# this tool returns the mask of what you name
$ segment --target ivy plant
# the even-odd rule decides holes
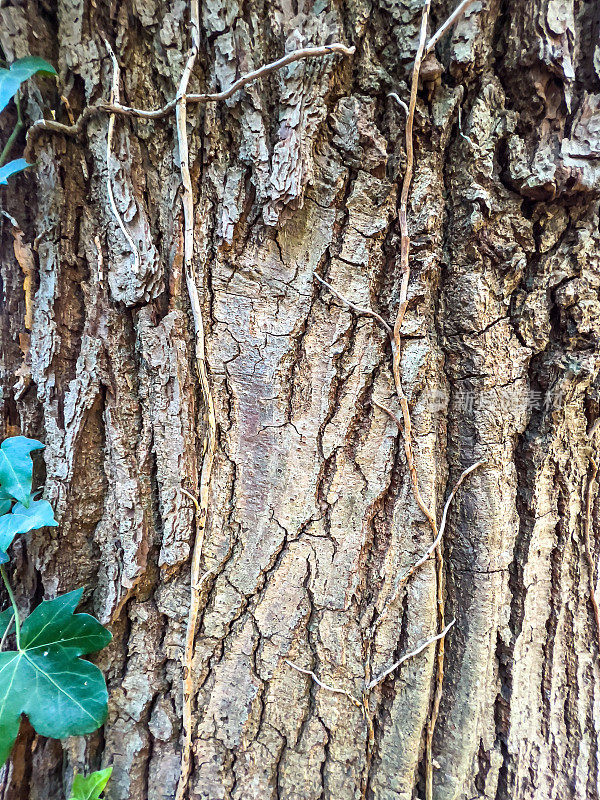
[[[83,594],[82,588],[40,603],[25,620],[21,620],[5,566],[9,558],[7,551],[15,536],[37,529],[57,525],[50,502],[37,498],[32,489],[33,467],[31,453],[44,447],[40,442],[21,436],[6,439],[0,446],[0,573],[11,603],[0,615],[0,766],[7,760],[18,733],[21,715],[25,714],[38,734],[54,738],[91,733],[103,724],[106,717],[108,696],[104,677],[98,667],[80,657],[99,651],[111,641],[111,634],[91,615],[74,612]],[[13,632],[14,625],[14,649],[4,650],[4,645]],[[98,797],[105,783],[96,795],[90,794],[89,798]]]
[[[19,90],[22,83],[37,74],[57,77],[56,69],[42,58],[31,56],[15,60],[8,68],[0,68],[0,112],[5,109],[13,97],[17,111],[17,121],[13,130],[0,154],[0,184],[7,184],[8,178],[12,175],[22,171],[31,165],[23,158],[16,159],[6,163],[16,139],[24,125],[21,111]]]
[[[86,777],[77,774],[74,778],[69,800],[98,800],[105,788],[112,773],[112,766],[105,769],[94,772]]]

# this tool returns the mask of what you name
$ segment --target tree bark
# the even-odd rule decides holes
[[[395,594],[398,579],[431,545],[431,530],[414,500],[400,432],[376,401],[397,412],[387,331],[372,318],[355,312],[312,277],[315,271],[352,303],[374,310],[393,325],[400,295],[399,189],[406,164],[403,111],[389,92],[406,101],[422,12],[418,0],[206,1],[201,8],[200,50],[188,91],[213,92],[293,49],[336,42],[357,46],[354,55],[299,60],[217,103],[188,105],[190,165],[194,197],[194,270],[206,335],[206,358],[216,414],[217,439],[201,565],[204,572],[194,658],[194,734],[189,799],[406,800],[424,796],[425,738],[435,684],[435,644],[405,662],[367,693],[367,712],[290,665],[313,671],[319,680],[361,699],[367,682],[438,632],[434,556]],[[437,48],[443,75],[421,86],[415,116],[415,170],[408,205],[411,272],[401,366],[412,417],[416,464],[423,497],[439,513],[460,472],[481,458],[486,462],[464,481],[450,510],[444,541],[446,618],[457,620],[447,636],[442,703],[434,743],[434,800],[593,800],[600,791],[600,666],[585,544],[587,501],[592,564],[598,563],[598,504],[593,473],[600,403],[599,356],[600,16],[596,3],[571,0],[476,0]],[[108,800],[173,800],[179,778],[182,742],[182,663],[190,598],[190,560],[197,529],[193,502],[205,454],[205,400],[198,380],[193,323],[183,267],[183,219],[175,115],[151,121],[117,115],[108,171],[106,113],[91,118],[79,138],[44,132],[32,144],[37,166],[2,189],[1,252],[2,433],[35,436],[45,442],[45,495],[55,507],[60,528],[32,534],[13,546],[18,599],[25,612],[41,599],[85,585],[84,605],[114,632],[112,645],[97,658],[110,686],[109,718],[100,733],[63,742],[43,740],[25,724],[0,784],[2,800],[63,799],[75,772],[113,764]],[[59,67],[59,84],[29,82],[22,105],[30,123],[53,111],[61,122],[110,95],[112,64],[103,36],[120,62],[122,103],[155,109],[175,97],[190,45],[188,6],[181,0],[26,0],[0,8],[0,44],[8,60],[35,53]],[[139,268],[108,201],[109,171],[118,212],[139,253]],[[458,3],[434,0],[431,34]],[[0,119],[4,142],[14,122],[9,108]]]

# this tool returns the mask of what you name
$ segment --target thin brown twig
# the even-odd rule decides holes
[[[402,186],[399,213],[401,245],[401,284],[399,305],[393,329],[392,350],[392,370],[395,386],[403,417],[402,433],[406,458],[415,499],[429,522],[434,540],[438,538],[437,524],[434,515],[425,505],[420,494],[419,482],[413,454],[411,421],[408,401],[403,388],[401,374],[401,328],[408,305],[408,291],[410,276],[410,265],[409,258],[410,242],[407,220],[408,199],[414,168],[413,130],[419,75],[427,41],[427,29],[431,0],[425,0],[422,13],[418,47],[413,68],[405,131],[406,165]],[[432,744],[442,693],[444,670],[444,635],[438,639],[434,697],[426,732],[425,776],[426,780],[426,800],[432,800],[433,790]],[[436,558],[436,597],[438,624],[440,630],[445,631],[445,616],[443,586],[444,569],[442,547],[439,543],[435,550]]]
[[[374,406],[378,408],[388,415],[396,424],[400,432],[402,431],[403,427],[403,423],[401,419],[388,407],[376,400],[373,400],[372,402]]]
[[[443,630],[423,642],[416,648],[403,656],[396,662],[385,670],[378,676],[369,682],[366,686],[367,691],[372,689],[402,664],[406,661],[418,655],[422,652],[429,646],[435,642],[442,641],[455,622],[454,618],[449,624],[445,626]]]
[[[444,672],[445,629],[444,620],[445,613],[443,584],[444,572],[443,554],[435,517],[422,500],[412,446],[412,428],[408,401],[403,388],[401,376],[401,330],[408,305],[408,291],[410,276],[410,264],[409,260],[410,242],[407,220],[408,199],[414,168],[413,128],[420,68],[427,48],[427,29],[431,0],[425,0],[421,20],[419,40],[412,73],[408,111],[405,128],[406,166],[402,186],[399,213],[401,244],[401,285],[399,306],[394,324],[392,342],[392,369],[395,386],[403,417],[402,432],[406,457],[415,499],[428,520],[434,539],[439,544],[435,547],[436,561],[436,588],[438,625],[442,632],[438,640],[434,697],[426,733],[425,775],[426,779],[426,800],[433,800],[433,760],[432,751],[433,737],[441,702]],[[432,50],[438,40],[460,16],[468,5],[463,2],[429,41]]]
[[[467,9],[475,0],[463,0],[455,10],[429,39],[426,45],[424,55],[426,55],[433,51],[434,48],[438,42],[443,36],[463,15]]]
[[[343,694],[361,711],[367,730],[367,747],[366,762],[367,766],[363,773],[361,787],[361,797],[366,797],[368,774],[368,765],[370,761],[374,746],[374,728],[373,723],[368,706],[368,689],[363,689],[362,702],[348,691],[344,689],[327,684],[320,680],[312,670],[305,669],[300,667],[288,659],[285,659],[285,663],[299,672],[311,677],[314,682],[323,689],[332,693]]]
[[[448,511],[459,488],[467,476],[486,462],[484,460],[480,460],[464,470],[449,495],[445,504],[437,537],[426,550],[418,560],[414,563],[402,574],[398,580],[391,596],[385,601],[385,605],[377,619],[374,626],[374,633],[380,626],[386,615],[387,609],[391,608],[401,588],[406,582],[430,557],[441,543],[444,535]],[[388,409],[376,403],[380,408],[384,409],[387,413],[392,414]],[[400,420],[394,414],[393,417],[400,426]]]
[[[354,311],[359,314],[369,316],[374,318],[381,324],[391,337],[393,332],[390,326],[381,315],[374,311],[365,307],[361,307],[355,304],[350,301],[336,290],[327,282],[316,273],[313,271],[313,277],[329,289],[332,294]]]
[[[69,101],[67,96],[61,94],[60,99],[64,106],[71,125],[75,124],[75,120],[73,112]]]
[[[196,513],[200,514],[200,505],[196,497],[190,492],[186,488],[181,487],[180,491],[190,499],[191,499],[195,507]]]
[[[419,507],[427,519],[436,539],[438,533],[436,520],[430,509],[426,505],[421,495],[418,481],[418,477],[414,461],[411,432],[412,428],[409,408],[406,400],[403,409],[403,420],[400,419],[392,410],[375,400],[373,400],[373,404],[387,414],[396,424],[403,435],[406,457],[414,496]],[[405,429],[408,424],[408,435]]]
[[[193,666],[195,635],[200,608],[201,564],[203,545],[208,513],[210,481],[216,448],[216,420],[213,396],[208,377],[205,349],[205,337],[201,306],[193,263],[194,249],[194,215],[193,194],[189,166],[189,154],[186,125],[187,117],[186,91],[199,49],[199,15],[198,0],[190,0],[190,14],[192,45],[181,78],[176,98],[176,124],[181,176],[183,188],[182,199],[184,222],[184,268],[195,331],[195,353],[204,404],[206,429],[200,478],[199,501],[192,497],[196,508],[196,527],[190,574],[190,606],[187,623],[183,663],[183,727],[184,737],[181,756],[181,768],[175,800],[184,800],[187,794],[191,767],[193,724],[192,707],[194,691]]]
[[[196,497],[182,486],[181,492],[191,499],[195,507],[196,515],[196,520],[199,520],[202,516],[202,509]],[[212,575],[216,573],[217,569],[216,567],[211,567],[200,577],[194,588],[198,591],[200,590],[204,582]]]
[[[406,293],[402,296],[398,314],[394,328],[395,341],[391,350],[396,359],[396,373],[399,379],[400,359],[399,347],[401,326],[408,303],[407,294],[410,272],[408,256],[410,243],[406,219],[406,212],[408,196],[414,163],[414,156],[412,148],[412,126],[418,81],[418,77],[423,57],[432,50],[439,39],[457,22],[473,0],[463,0],[425,45],[428,18],[430,7],[430,0],[426,0],[423,12],[420,41],[412,77],[409,111],[410,126],[408,120],[406,127],[407,155],[407,170],[405,174],[401,198],[400,218],[401,236],[401,257]],[[425,776],[425,800],[433,800],[433,739],[442,697],[444,673],[445,634],[439,638],[437,650],[437,668],[434,695],[426,735]],[[444,628],[444,564],[441,537],[436,548],[437,596],[438,619],[440,628]],[[402,408],[406,409],[405,422],[405,432],[408,407],[406,399],[400,401]],[[410,142],[410,171],[408,167],[409,140]],[[445,515],[443,521],[445,526]],[[406,245],[402,247],[404,241]]]
[[[85,108],[74,125],[66,125],[50,120],[41,119],[33,123],[27,131],[27,149],[31,147],[34,139],[43,131],[58,133],[69,136],[78,136],[90,120],[99,115],[107,113],[152,120],[164,118],[174,111],[180,98],[179,91],[177,96],[158,109],[141,109],[113,102],[102,102]],[[326,56],[332,54],[347,56],[353,55],[356,48],[337,43],[328,45],[298,49],[241,77],[227,89],[220,92],[188,95],[185,100],[189,103],[200,103],[217,102],[225,100],[250,83],[299,60]]]
[[[589,597],[594,617],[596,632],[597,645],[600,653],[600,611],[596,594],[596,570],[593,557],[591,541],[592,519],[594,488],[598,471],[598,465],[592,456],[590,460],[591,471],[588,480],[584,524],[584,534],[585,552],[588,570]]]
[[[357,707],[362,711],[363,707],[363,704],[347,690],[327,684],[320,680],[313,671],[300,667],[288,659],[285,659],[285,663],[299,672],[311,677],[316,684],[325,690],[330,692],[344,695]]]
[[[402,422],[393,411],[377,402],[373,402],[395,421],[403,437],[404,447],[414,498],[427,520],[433,535],[433,550],[436,556],[436,599],[438,622],[441,633],[433,640],[438,642],[436,665],[435,691],[426,733],[426,800],[432,800],[433,790],[432,741],[441,701],[444,672],[444,642],[446,634],[443,585],[444,567],[441,541],[435,515],[425,503],[421,495],[418,475],[414,459],[411,416],[407,398],[403,388],[401,373],[401,329],[408,306],[408,290],[410,278],[410,240],[407,221],[408,200],[414,168],[414,155],[413,132],[420,69],[425,54],[430,51],[444,34],[462,15],[472,0],[464,0],[428,41],[427,30],[431,0],[425,0],[422,12],[419,39],[411,80],[409,104],[404,103],[394,92],[390,95],[406,112],[405,134],[406,166],[402,184],[399,212],[399,221],[401,240],[401,283],[399,303],[391,337],[392,351],[392,370],[395,388],[402,414]],[[347,299],[335,292],[337,296],[351,306]],[[443,520],[445,528],[445,514]]]
[[[208,94],[191,94],[188,98],[188,102],[200,103],[226,100],[246,85],[298,60],[309,58],[322,57],[333,53],[337,53],[346,56],[354,55],[356,47],[348,47],[339,43],[334,43],[329,45],[312,47],[295,50],[275,61],[265,65],[242,77],[233,83],[231,87],[218,93]]]
[[[443,539],[447,518],[448,511],[453,500],[459,488],[467,476],[480,466],[484,464],[486,460],[480,460],[464,470],[449,495],[444,507],[440,525],[437,539],[432,544],[421,558],[413,566],[408,572],[406,577],[410,577],[411,574],[423,564],[440,544]]]

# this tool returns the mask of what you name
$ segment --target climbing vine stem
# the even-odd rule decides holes
[[[0,574],[9,597],[13,610],[14,618],[17,649],[20,649],[20,621],[18,609],[13,591],[6,572],[5,566],[1,563],[0,568]]]
[[[14,100],[17,111],[17,120],[15,125],[0,154],[0,166],[4,165],[20,132],[24,126],[22,115],[20,100],[20,93],[18,89],[14,96]]]
[[[142,109],[124,105],[116,102],[102,102],[85,108],[75,123],[68,125],[51,120],[41,119],[33,123],[28,130],[26,154],[30,152],[38,136],[43,132],[55,133],[71,136],[77,136],[82,133],[87,123],[99,115],[111,113],[148,120],[157,120],[167,116],[176,110],[179,94],[159,109]],[[334,43],[322,46],[301,48],[288,53],[276,61],[268,63],[236,80],[228,89],[216,93],[190,94],[186,96],[186,103],[202,104],[210,102],[218,102],[226,100],[247,85],[298,60],[323,57],[334,54],[351,57],[355,52],[355,46],[348,47],[340,43]]]
[[[194,642],[200,606],[200,578],[202,553],[208,510],[210,481],[216,446],[216,422],[213,396],[208,377],[205,348],[205,338],[201,307],[193,261],[194,251],[194,215],[193,194],[189,166],[189,153],[186,124],[187,120],[186,91],[198,52],[199,44],[199,17],[198,0],[191,0],[190,13],[192,44],[181,78],[176,98],[176,129],[182,185],[183,189],[182,198],[184,225],[184,267],[186,283],[194,324],[195,354],[204,405],[205,429],[200,480],[200,496],[196,506],[196,529],[192,555],[190,582],[190,607],[188,616],[183,657],[183,742],[181,758],[181,769],[175,800],[182,800],[186,797],[190,774],[193,725],[192,707],[194,691],[193,668]]]
[[[43,132],[75,136],[83,132],[85,125],[98,114],[109,114],[106,155],[107,163],[107,191],[111,209],[134,254],[136,272],[139,268],[139,254],[116,208],[111,184],[110,165],[115,116],[120,115],[156,121],[175,111],[177,140],[182,187],[184,272],[194,328],[195,359],[204,407],[204,437],[198,501],[185,489],[185,494],[192,498],[196,507],[190,581],[190,603],[182,661],[183,681],[183,739],[181,757],[181,769],[175,800],[183,800],[187,796],[190,773],[193,726],[192,708],[194,693],[193,667],[194,643],[200,608],[201,588],[213,569],[201,575],[202,550],[208,514],[210,481],[215,454],[217,434],[214,400],[209,381],[201,303],[194,264],[194,206],[189,164],[189,150],[186,125],[188,103],[206,103],[226,100],[245,86],[298,60],[328,56],[334,54],[351,56],[356,49],[338,43],[298,49],[241,77],[228,88],[220,92],[205,94],[188,94],[187,89],[199,49],[199,15],[198,0],[190,0],[191,46],[175,97],[159,109],[140,109],[121,104],[119,96],[119,69],[117,60],[107,39],[105,45],[113,63],[113,74],[110,102],[103,102],[85,108],[75,123],[67,125],[51,120],[38,120],[29,128],[27,136],[27,153],[31,152],[38,135]]]
[[[367,681],[365,694],[410,657],[420,653],[431,644],[437,644],[434,693],[426,729],[425,770],[426,800],[433,800],[433,766],[432,745],[443,691],[445,636],[455,622],[445,625],[444,588],[443,534],[449,506],[464,478],[484,462],[479,461],[463,472],[446,502],[439,530],[435,511],[424,500],[421,493],[412,440],[412,423],[408,400],[402,383],[402,326],[409,303],[408,292],[410,277],[410,239],[408,227],[408,203],[414,168],[414,151],[413,132],[420,71],[424,56],[432,51],[439,39],[459,20],[473,0],[463,0],[429,40],[427,36],[431,0],[425,0],[422,10],[418,44],[412,72],[408,105],[394,93],[390,93],[406,113],[405,136],[406,166],[402,183],[398,217],[400,232],[400,259],[401,277],[400,296],[393,328],[375,312],[357,307],[341,295],[319,276],[314,276],[355,312],[373,317],[384,327],[390,337],[392,354],[392,373],[397,400],[400,406],[402,419],[391,409],[376,401],[372,404],[385,412],[395,423],[403,439],[404,449],[413,495],[418,506],[426,518],[434,539],[426,552],[400,579],[373,626],[372,639],[400,588],[419,567],[435,552],[436,599],[438,632],[415,650],[383,672],[378,678],[371,679],[370,658],[365,667]],[[366,773],[368,771],[373,747],[371,723],[369,727]],[[365,782],[363,778],[363,796],[365,796]]]
[[[43,131],[72,136],[80,135],[89,120],[100,114],[109,114],[109,132],[107,150],[110,190],[110,157],[115,114],[155,121],[175,112],[180,174],[182,184],[184,273],[194,327],[195,357],[202,397],[205,429],[198,501],[185,490],[194,501],[196,509],[190,580],[190,604],[183,655],[183,738],[180,775],[176,796],[177,800],[187,798],[190,775],[193,725],[192,708],[194,692],[193,670],[194,644],[200,606],[200,588],[211,571],[201,576],[202,553],[209,506],[210,481],[215,455],[217,436],[214,400],[208,374],[202,309],[194,263],[194,206],[189,164],[189,151],[187,135],[187,104],[224,101],[250,83],[298,60],[337,54],[351,56],[356,49],[339,43],[296,50],[243,76],[222,92],[198,94],[186,93],[199,50],[199,15],[198,0],[190,0],[191,46],[175,97],[159,109],[140,109],[120,103],[118,87],[118,65],[110,46],[106,45],[113,62],[113,83],[110,100],[85,108],[76,122],[68,125],[51,120],[38,120],[28,131],[26,149],[30,152],[37,136]],[[393,380],[403,419],[382,404],[374,403],[395,421],[402,435],[413,494],[433,533],[433,542],[422,556],[399,581],[392,594],[392,602],[399,588],[435,551],[436,563],[436,598],[438,631],[375,678],[371,678],[369,662],[365,668],[365,682],[360,700],[345,690],[323,684],[313,672],[287,661],[289,666],[309,676],[323,689],[344,694],[363,711],[368,731],[367,765],[363,778],[362,793],[366,796],[369,766],[374,744],[374,731],[368,700],[371,691],[400,665],[432,644],[437,643],[436,684],[426,734],[426,799],[432,799],[432,741],[442,693],[445,636],[453,623],[445,625],[444,610],[442,539],[448,508],[462,480],[483,462],[478,462],[465,470],[448,498],[439,530],[435,514],[422,499],[412,445],[412,427],[408,401],[402,384],[401,363],[402,352],[401,329],[408,306],[408,290],[410,278],[410,242],[407,219],[408,200],[414,168],[413,128],[420,68],[424,57],[461,16],[473,0],[463,0],[428,41],[427,32],[431,0],[425,0],[421,18],[419,40],[412,75],[408,105],[392,94],[406,112],[405,141],[407,163],[402,185],[399,210],[401,283],[399,303],[393,327],[375,312],[354,306],[316,274],[317,279],[356,312],[374,317],[384,328],[391,339]],[[16,604],[4,568],[0,565],[0,570],[13,604],[18,639],[20,631]],[[375,626],[374,631],[390,605],[388,600]]]

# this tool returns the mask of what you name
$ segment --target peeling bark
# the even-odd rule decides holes
[[[407,0],[242,3],[207,0],[201,8],[201,46],[189,91],[221,91],[249,71],[298,47],[344,42],[357,53],[295,62],[216,104],[188,105],[189,156],[195,206],[194,263],[207,337],[207,359],[217,418],[217,442],[202,563],[206,572],[194,659],[195,731],[189,797],[195,800],[354,800],[365,780],[370,800],[409,800],[423,796],[425,732],[432,699],[436,652],[432,646],[377,684],[368,699],[376,736],[370,764],[364,715],[345,695],[329,692],[285,662],[314,671],[321,681],[361,697],[368,658],[375,676],[437,632],[435,564],[430,558],[395,596],[396,581],[431,544],[431,532],[414,500],[398,428],[373,402],[396,408],[387,333],[374,319],[356,314],[312,277],[315,271],[345,297],[393,322],[400,292],[399,190],[405,166],[404,114],[389,93],[405,98],[418,36],[421,4]],[[441,78],[422,84],[415,117],[415,170],[408,210],[411,256],[410,304],[402,327],[402,372],[413,420],[416,461],[423,496],[438,512],[461,471],[481,458],[486,463],[464,482],[450,511],[444,545],[447,619],[457,618],[447,638],[444,692],[434,743],[434,800],[593,800],[600,791],[600,668],[585,549],[585,512],[600,415],[599,343],[600,17],[595,3],[570,0],[477,0],[437,47]],[[0,773],[2,800],[63,800],[74,772],[113,764],[108,800],[174,799],[182,744],[182,671],[195,526],[193,505],[182,489],[197,495],[205,432],[183,265],[181,189],[174,115],[152,121],[116,116],[110,171],[117,208],[140,253],[140,270],[108,205],[105,116],[93,117],[79,139],[43,132],[35,141],[36,167],[2,190],[1,204],[21,228],[0,217],[2,434],[20,432],[46,441],[45,495],[55,506],[60,528],[26,537],[13,547],[22,605],[85,584],[85,606],[112,628],[114,643],[98,657],[111,690],[109,719],[100,733],[59,743],[43,739],[24,724],[11,765]],[[120,62],[122,102],[154,109],[174,98],[190,44],[184,1],[30,0],[0,7],[0,44],[7,60],[34,53],[58,65],[59,89],[30,81],[22,104],[30,122],[53,110],[68,123],[62,93],[75,113],[109,95],[113,67],[102,37],[108,38]],[[599,561],[598,499],[593,496],[590,535],[594,562]],[[445,20],[456,4],[433,2],[431,31]],[[0,121],[3,142],[13,122],[8,110]],[[393,597],[374,639],[373,624]]]

